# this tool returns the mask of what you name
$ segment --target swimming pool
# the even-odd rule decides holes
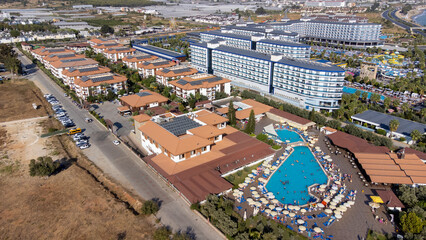
[[[294,142],[298,142],[303,141],[302,137],[297,133],[293,131],[286,129],[276,129],[276,133],[277,133],[279,138],[284,142],[289,139],[290,143]]]
[[[362,95],[363,91],[364,93],[365,91],[354,88],[344,86],[343,88],[343,92],[345,93],[352,94],[356,92],[356,91],[360,91]],[[372,93],[367,91],[368,95],[368,99],[370,98]],[[382,95],[380,95],[380,98],[382,101],[386,98]]]
[[[308,204],[309,200],[313,200],[311,195],[308,192],[308,187],[314,184],[327,184],[328,179],[321,167],[308,147],[304,146],[296,146],[291,154],[271,177],[266,186],[266,189],[274,194],[277,200],[284,204],[301,205]]]

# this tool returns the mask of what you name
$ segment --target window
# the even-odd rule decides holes
[[[191,153],[191,155],[195,155],[196,151],[194,150],[192,150]]]
[[[179,155],[179,159],[184,159],[184,154],[180,154],[182,155]]]

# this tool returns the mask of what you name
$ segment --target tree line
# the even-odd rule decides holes
[[[11,72],[11,73],[16,74],[21,73],[22,71],[21,63],[17,57],[18,57],[17,53],[15,53],[12,46],[10,45],[4,44],[0,44],[0,63],[3,63],[5,68]]]

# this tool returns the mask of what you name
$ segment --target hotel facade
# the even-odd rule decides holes
[[[277,98],[299,107],[307,109],[324,110],[331,111],[339,108],[339,104],[341,99],[345,72],[342,68],[332,65],[302,59],[286,58],[279,54],[266,54],[256,51],[235,48],[227,46],[225,40],[215,40],[209,42],[191,43],[191,55],[192,65],[200,71],[205,72],[231,80],[233,85],[254,90],[264,94],[270,94]]]

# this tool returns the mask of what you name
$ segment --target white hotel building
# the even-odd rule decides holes
[[[226,41],[217,39],[210,42],[191,43],[191,57],[192,65],[202,72],[205,72],[229,79],[231,80],[233,85],[251,89],[266,94],[271,94],[280,99],[297,106],[305,109],[326,110],[331,111],[339,108],[339,104],[341,99],[344,80],[344,70],[336,66],[302,59],[288,58],[284,58],[282,54],[265,54],[260,52],[230,47],[226,45]]]

